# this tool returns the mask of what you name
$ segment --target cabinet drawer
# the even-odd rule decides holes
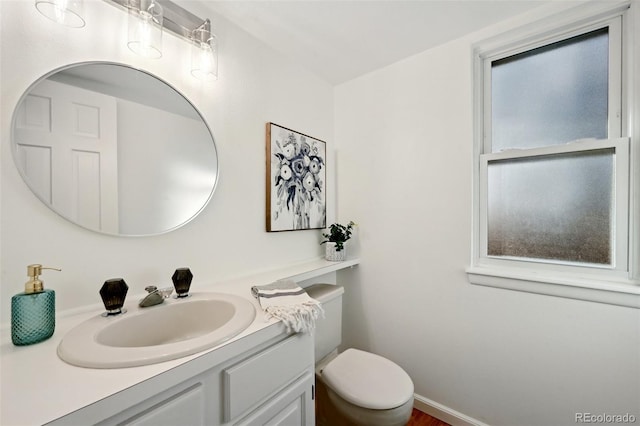
[[[223,374],[224,394],[224,420],[229,421],[251,408],[300,376],[302,372],[313,364],[313,348],[311,338],[308,334],[296,334],[277,344],[253,356],[242,362],[224,370]]]

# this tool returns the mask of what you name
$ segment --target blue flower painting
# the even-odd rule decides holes
[[[326,180],[325,162],[326,154],[326,144],[322,141],[272,123],[267,123],[267,231],[277,231],[315,229],[324,229],[326,225],[326,206],[325,202]]]

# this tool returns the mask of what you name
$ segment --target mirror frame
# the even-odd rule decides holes
[[[38,78],[26,88],[16,103],[12,114],[10,134],[10,138],[11,148],[14,164],[28,190],[48,208],[59,216],[71,223],[82,228],[99,234],[120,237],[148,237],[162,235],[176,230],[184,226],[192,221],[208,206],[212,199],[218,184],[220,177],[219,155],[215,137],[207,121],[197,107],[179,90],[171,84],[149,71],[126,64],[110,61],[83,61],[65,65],[57,68],[45,74]],[[172,227],[158,232],[146,234],[142,233],[130,234],[113,233],[91,228],[78,223],[58,211],[38,193],[32,189],[23,170],[19,165],[17,149],[17,145],[15,142],[15,132],[18,113],[18,109],[30,92],[43,81],[55,74],[65,70],[85,65],[109,65],[127,68],[144,74],[162,83],[182,97],[201,119],[211,138],[215,155],[215,179],[208,197],[201,207],[190,216],[187,220]]]

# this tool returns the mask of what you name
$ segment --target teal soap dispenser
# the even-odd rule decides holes
[[[55,268],[43,267],[39,264],[34,264],[27,267],[29,279],[25,284],[25,291],[13,296],[11,300],[11,332],[13,344],[20,346],[34,344],[46,340],[52,336],[55,328],[55,291],[48,289],[44,289],[43,284],[39,277],[43,269],[60,270]]]

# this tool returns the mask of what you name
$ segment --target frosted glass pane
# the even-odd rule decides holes
[[[608,137],[608,32],[606,28],[541,48],[492,62],[492,152],[513,148],[530,148],[561,144],[577,139],[588,138],[604,139]]]
[[[490,161],[488,167],[488,255],[538,259],[552,259],[562,261],[609,265],[612,261],[612,250],[614,179],[613,175],[614,161],[614,148],[593,151],[517,159]]]

